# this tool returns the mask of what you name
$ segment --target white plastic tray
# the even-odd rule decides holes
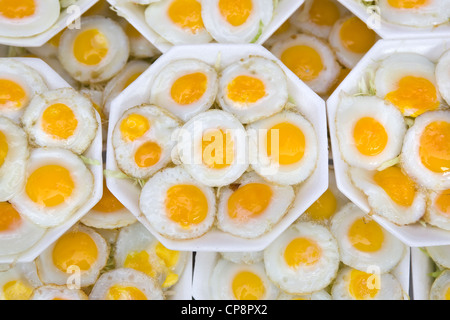
[[[419,248],[412,248],[411,251],[411,281],[412,291],[414,300],[429,300],[430,289],[433,283],[434,278],[430,276],[430,273],[434,272],[434,264],[430,257],[426,254]]]

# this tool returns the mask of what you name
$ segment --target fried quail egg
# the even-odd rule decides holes
[[[19,263],[5,271],[0,272],[0,300],[29,300],[33,293],[34,289],[42,285],[37,274],[35,262],[30,262],[28,263]]]
[[[211,300],[274,300],[278,297],[279,291],[275,285],[267,276],[264,267],[264,263],[260,262],[252,264],[234,263],[224,259],[219,259],[216,264],[212,272],[209,281]]]
[[[425,215],[424,220],[431,225],[438,227],[445,230],[450,230],[450,189],[446,189],[439,191],[429,191],[428,196],[428,203]]]
[[[26,174],[25,185],[20,192],[13,197],[10,201],[19,212],[34,223],[42,227],[52,227],[61,225],[68,219],[88,200],[92,193],[94,184],[94,179],[91,172],[77,155],[68,150],[56,148],[38,148],[32,150],[26,169]]]
[[[188,259],[188,252],[184,251],[171,250],[167,248],[162,244],[140,223],[136,223],[126,227],[122,228],[119,233],[115,247],[114,259],[116,263],[116,267],[130,268],[144,273],[157,281],[163,290],[166,291],[177,283],[182,275]]]
[[[44,284],[50,284],[61,285],[72,284],[76,286],[83,287],[90,286],[96,282],[101,270],[105,267],[109,254],[109,246],[105,239],[91,228],[77,224],[63,235],[51,245],[37,258],[36,262],[39,276]]]
[[[339,75],[340,67],[330,46],[322,40],[314,36],[305,34],[296,34],[287,39],[283,39],[272,46],[271,51],[278,58],[296,75],[314,91],[318,94],[325,94],[336,81]]]
[[[382,170],[368,171],[358,168],[351,168],[349,172],[353,184],[360,190],[367,195],[369,205],[373,212],[398,225],[405,225],[414,223],[420,220],[425,213],[426,207],[426,195],[421,189],[405,172],[400,166],[392,166]]]
[[[241,123],[249,123],[264,118],[268,117],[282,110],[282,109],[288,101],[288,93],[286,76],[284,72],[277,63],[266,58],[260,57],[250,57],[241,60],[230,65],[221,72],[217,100],[222,109],[235,115]]]
[[[82,290],[78,289],[70,289],[69,287],[65,286],[49,285],[45,285],[47,286],[42,286],[36,289],[33,293],[30,300],[88,300],[88,296]]]
[[[99,125],[96,118],[96,114],[91,100],[84,95],[71,88],[64,88],[62,89],[51,90],[34,97],[25,111],[21,119],[25,131],[28,133],[30,142],[34,145],[40,147],[55,147],[68,149],[78,154],[84,153],[95,139]]]
[[[337,277],[332,287],[331,293],[333,300],[403,300],[403,290],[398,280],[390,273],[379,274],[375,273],[368,273],[348,267],[343,267],[339,272]]]
[[[337,108],[335,121],[336,133],[342,158],[349,165],[369,170],[373,170],[379,167],[384,163],[395,158],[400,154],[404,137],[406,132],[406,124],[401,114],[395,107],[379,98],[374,96],[353,96],[343,95]]]
[[[405,136],[402,151],[402,155],[401,160],[403,167],[407,173],[412,178],[420,185],[426,188],[434,190],[441,190],[450,188],[450,111],[434,111],[428,112],[416,118],[414,124],[408,131]]]
[[[307,179],[315,169],[318,157],[318,142],[315,130],[310,122],[300,114],[293,111],[283,111],[275,115],[250,124],[247,127],[250,143],[250,162],[251,166],[256,172],[267,180],[274,183],[284,185],[292,185],[300,183]]]
[[[293,295],[282,292],[278,298],[278,300],[332,300],[332,298],[330,294],[325,290],[321,290],[310,294],[297,295]]]
[[[8,0],[0,2],[0,36],[5,37],[29,37],[37,35],[46,31],[52,27],[56,22],[60,15],[60,4],[58,0],[49,0],[45,1],[31,0]]]
[[[234,263],[241,264],[251,264],[258,263],[263,261],[264,255],[263,251],[249,251],[247,252],[220,252],[221,256],[225,259]]]
[[[150,103],[158,105],[166,109],[185,122],[200,113],[209,109],[214,104],[218,89],[218,76],[216,70],[211,66],[202,61],[195,59],[182,59],[169,62],[158,74],[154,80],[150,90]]]
[[[340,252],[340,258],[342,262],[349,266],[362,271],[366,271],[370,268],[375,266],[379,268],[380,273],[390,272],[400,261],[404,256],[406,249],[403,243],[381,227],[378,223],[373,220],[360,209],[352,203],[348,203],[332,218],[330,229],[332,233],[337,240]]]
[[[146,179],[170,163],[172,150],[176,143],[175,138],[171,136],[175,130],[179,127],[180,123],[176,118],[163,109],[157,106],[144,104],[126,110],[115,125],[112,135],[112,142],[115,158],[118,166],[123,172],[132,177],[140,179]]]
[[[206,29],[202,17],[202,6],[205,5],[205,1],[193,0],[163,0],[149,5],[145,11],[145,20],[152,29],[162,37],[174,45],[208,43],[213,39]]]
[[[440,93],[449,106],[450,104],[450,50],[448,50],[440,57],[438,62],[436,66],[435,73],[437,85]]]
[[[133,269],[125,268],[119,268],[103,273],[95,284],[89,296],[89,300],[164,300],[164,295],[161,289],[155,281],[144,273]]]
[[[450,269],[450,245],[440,245],[442,246],[437,246],[425,247],[426,251],[436,265],[441,269]]]
[[[58,57],[62,65],[73,78],[80,82],[89,84],[103,82],[108,80],[115,76],[125,65],[129,56],[129,41],[127,36],[119,24],[113,20],[102,16],[91,16],[80,19],[81,28],[77,29],[66,29],[61,36],[58,53]]]
[[[183,166],[190,175],[201,183],[211,187],[215,187],[229,185],[238,179],[247,169],[249,165],[247,156],[248,148],[247,134],[242,124],[231,114],[221,110],[210,110],[195,116],[186,123],[181,129],[178,135],[177,144],[178,156]]]
[[[254,172],[246,173],[232,185],[221,188],[218,202],[217,223],[217,227],[221,230],[227,233],[244,238],[256,238],[266,233],[281,220],[288,210],[295,197],[294,191],[291,186],[280,186],[267,182],[261,177]]]
[[[430,292],[430,300],[450,300],[450,270],[444,270],[434,281],[431,287]]]
[[[211,229],[215,220],[216,210],[216,201],[214,189],[203,184],[189,175],[182,167],[178,166],[179,167],[167,168],[159,172],[147,181],[140,194],[139,203],[140,210],[155,230],[162,235],[167,238],[179,240],[186,239],[192,239],[200,237]]]
[[[380,63],[375,73],[374,82],[377,96],[378,96],[390,102],[400,110],[404,116],[415,117],[425,112],[438,109],[440,105],[441,99],[436,83],[435,74],[435,64],[424,56],[414,53],[395,53],[384,59]]]
[[[321,225],[310,222],[296,222],[287,229],[273,242],[264,250],[264,259],[265,269],[270,279],[281,289],[287,293],[294,294],[303,294],[310,293],[324,289],[333,281],[337,273],[339,265],[339,252],[337,242],[327,228]]]

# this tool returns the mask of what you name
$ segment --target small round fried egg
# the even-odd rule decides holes
[[[97,83],[106,81],[112,78],[125,66],[129,56],[129,40],[119,23],[109,18],[98,16],[91,16],[80,19],[81,28],[75,29],[66,29],[61,36],[58,53],[58,57],[62,65],[73,78],[82,83]]]
[[[434,281],[431,287],[430,292],[430,300],[450,300],[450,270],[444,270]]]
[[[404,137],[406,132],[406,125],[401,113],[392,105],[375,96],[353,96],[343,95],[337,108],[335,121],[336,133],[342,158],[347,163],[352,166],[362,168],[369,170],[373,170],[381,166],[385,162],[395,158],[400,154]]]
[[[46,285],[40,287],[35,290],[30,300],[88,300],[88,297],[85,292],[79,289],[71,289],[64,285],[59,286],[55,285]]]
[[[450,50],[448,50],[440,57],[436,66],[435,72],[436,80],[439,91],[441,95],[449,106],[450,104]]]
[[[139,179],[146,179],[170,163],[172,150],[176,143],[175,139],[172,136],[173,132],[179,127],[180,121],[163,109],[157,106],[144,104],[126,110],[117,122],[112,135],[112,142],[115,158],[118,166],[123,172],[132,177]]]
[[[182,127],[178,135],[177,144],[177,148],[179,159],[186,170],[191,176],[200,182],[208,186],[215,187],[229,185],[238,179],[247,169],[249,164],[247,156],[248,148],[247,134],[242,124],[231,114],[221,110],[209,110],[195,116]]]
[[[155,230],[162,235],[167,238],[180,240],[185,239],[192,239],[200,237],[211,229],[215,220],[216,210],[216,199],[214,189],[205,185],[191,177],[182,167],[167,168],[157,173],[145,183],[140,195],[139,206],[141,211]]]
[[[438,227],[445,230],[450,230],[450,189],[447,189],[439,191],[428,191],[428,201],[427,210],[424,217],[424,220],[431,225]]]
[[[426,251],[436,265],[441,269],[450,269],[450,245],[442,245],[438,246],[434,246],[426,247]]]
[[[241,178],[231,185],[220,189],[220,195],[218,200],[217,227],[224,232],[243,238],[256,238],[266,233],[281,220],[288,210],[295,197],[294,191],[291,186],[280,186],[267,182],[261,177],[254,172],[243,173]]]
[[[0,300],[29,300],[32,296],[34,289],[42,285],[37,273],[35,262],[31,262],[27,263],[20,263],[12,267],[5,271],[0,272]]]
[[[264,254],[263,251],[249,251],[247,252],[220,252],[221,256],[225,259],[234,263],[241,264],[252,264],[262,262],[264,258]]]
[[[283,39],[273,45],[270,51],[278,58],[296,75],[314,91],[318,94],[325,94],[336,81],[339,75],[340,67],[330,46],[322,40],[314,36],[305,34],[298,34],[292,36],[287,39]]]
[[[406,249],[403,243],[381,227],[378,223],[373,220],[360,209],[352,203],[347,203],[332,219],[330,229],[332,233],[337,240],[340,252],[340,258],[343,263],[351,267],[365,272],[370,267],[377,266],[381,273],[389,272],[398,264],[405,254]]]
[[[37,258],[36,262],[39,276],[44,284],[48,284],[65,285],[77,281],[73,284],[82,287],[90,286],[96,282],[101,270],[105,267],[109,254],[109,246],[105,239],[91,228],[77,224],[63,235],[51,245]]]
[[[285,293],[281,293],[279,297],[278,296],[278,300],[332,300],[332,298],[330,294],[325,290],[321,290],[310,294],[297,295],[293,295]]]
[[[252,264],[236,263],[223,259],[219,259],[214,267],[209,280],[210,295],[212,300],[274,300],[278,297],[279,291],[275,284],[271,282],[266,273],[264,267],[264,263],[260,262]]]
[[[250,162],[251,166],[256,172],[267,180],[274,183],[284,185],[292,185],[300,183],[307,179],[312,173],[316,167],[318,156],[318,142],[315,130],[310,122],[300,114],[293,111],[283,111],[275,115],[252,123],[246,127],[250,141]]]
[[[220,43],[245,43],[256,42],[266,26],[269,24],[273,16],[273,0],[210,0],[202,2],[202,17],[206,28],[215,40]]]
[[[174,45],[208,43],[213,39],[206,29],[202,17],[202,7],[206,3],[198,0],[162,0],[157,2],[150,4],[145,11],[145,20],[152,29],[162,37]]]
[[[266,58],[260,57],[251,57],[241,60],[230,65],[221,72],[219,84],[219,90],[217,98],[218,103],[222,109],[235,115],[240,122],[246,124],[264,118],[268,117],[282,110],[282,109],[288,101],[288,93],[286,76],[284,72],[277,63]]]
[[[265,269],[270,279],[280,288],[287,293],[294,294],[300,294],[311,293],[325,288],[335,279],[339,265],[339,254],[338,245],[332,234],[326,227],[310,222],[296,222],[287,229],[273,242],[264,250],[264,259]]]
[[[200,113],[209,109],[214,104],[218,89],[218,76],[216,70],[211,66],[202,61],[195,59],[183,59],[173,61],[166,65],[158,74],[154,80],[150,90],[150,103],[158,105],[166,109],[185,122]]]
[[[32,150],[26,169],[26,174],[25,185],[20,192],[13,197],[10,201],[14,206],[22,215],[41,227],[54,227],[62,224],[68,219],[88,200],[92,193],[94,185],[94,179],[91,172],[77,155],[68,150],[56,148],[38,148]]]
[[[333,300],[403,300],[403,290],[398,280],[390,273],[379,274],[373,273],[368,273],[348,267],[343,267],[339,272],[337,277],[332,287],[331,293]]]
[[[68,149],[78,154],[84,153],[95,139],[99,125],[96,118],[96,114],[91,100],[84,95],[71,88],[61,88],[63,89],[50,90],[34,97],[25,111],[21,119],[25,131],[28,133],[30,142],[35,146],[42,147],[55,147]]]

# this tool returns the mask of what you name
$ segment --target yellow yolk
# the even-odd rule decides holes
[[[264,82],[257,78],[250,76],[243,75],[235,78],[227,85],[227,94],[228,98],[234,102],[238,103],[243,104],[255,103],[266,95],[266,92]]]
[[[283,122],[272,127],[267,133],[267,155],[271,157],[281,165],[288,165],[296,163],[302,159],[304,155],[306,146],[306,139],[301,129],[291,123]]]
[[[115,197],[107,187],[105,179],[103,182],[103,193],[102,197],[98,203],[93,207],[93,210],[98,211],[104,213],[109,213],[118,211],[124,208],[123,204]]]
[[[137,150],[134,157],[136,163],[139,167],[143,168],[147,168],[152,166],[159,162],[161,157],[162,149],[157,143],[149,141],[140,146]]]
[[[138,72],[134,74],[128,78],[123,87],[122,90],[126,89],[129,85],[137,79],[142,73],[143,72]]]
[[[59,43],[60,43],[61,36],[65,29],[64,30],[55,35],[55,36],[48,41],[48,43],[57,48],[59,47]]]
[[[78,125],[78,121],[74,113],[71,108],[64,104],[60,103],[57,103],[50,106],[45,109],[42,115],[41,122],[41,126],[44,132],[50,135],[55,139],[67,139],[73,135]]]
[[[25,188],[28,197],[34,202],[41,206],[49,207],[53,207],[63,203],[66,199],[70,197],[75,188],[75,184],[68,169],[58,165],[46,165],[35,170],[28,178]]]
[[[21,19],[33,16],[36,10],[36,5],[35,0],[0,0],[0,14],[5,17],[11,19]]]
[[[144,116],[139,114],[130,114],[121,122],[120,126],[120,130],[123,138],[128,141],[134,141],[139,138],[143,136],[150,128],[150,123],[148,119]]]
[[[443,191],[437,196],[437,197],[435,201],[435,206],[443,213],[449,216],[450,216],[450,189],[448,189]]]
[[[363,217],[353,222],[348,232],[348,239],[353,247],[360,251],[367,252],[375,252],[382,248],[384,237],[383,231],[379,225],[373,220],[365,221]]]
[[[152,264],[150,259],[150,255],[145,251],[142,251],[138,252],[130,252],[127,256],[124,263],[124,267],[134,269],[142,272],[153,278],[156,277],[157,274]]]
[[[219,5],[219,10],[221,14],[226,20],[230,24],[235,27],[243,25],[247,20],[251,14],[253,9],[253,5],[252,0],[219,0],[218,7]]]
[[[389,101],[403,113],[408,110],[412,110],[416,111],[411,115],[415,117],[427,111],[436,110],[439,106],[439,102],[436,88],[432,82],[425,78],[412,76],[405,76],[398,81],[397,89],[389,93],[384,98]]]
[[[389,5],[392,7],[400,9],[416,9],[426,5],[427,4],[429,0],[388,0]]]
[[[141,37],[142,36],[141,34],[138,30],[134,28],[134,26],[129,23],[128,22],[125,28],[125,32],[129,38],[133,38],[136,39]]]
[[[270,186],[260,183],[249,183],[239,188],[231,194],[228,200],[228,215],[234,220],[246,223],[249,219],[257,217],[265,211],[271,202],[273,192]]]
[[[5,232],[12,231],[19,227],[22,221],[20,214],[18,213],[10,203],[6,202],[0,202],[0,232]]]
[[[207,89],[207,76],[200,72],[188,74],[181,77],[176,80],[173,84],[171,88],[171,96],[173,100],[177,103],[181,105],[188,105],[199,101],[206,91]]]
[[[381,153],[385,148],[387,144],[388,140],[388,136],[385,129],[383,125],[375,119],[370,117],[363,117],[357,121],[354,127],[353,131],[353,135],[355,146],[360,153],[366,156],[375,156]]]
[[[170,5],[168,11],[168,15],[171,20],[177,25],[182,28],[190,30],[194,34],[204,29],[203,21],[201,15],[201,3],[196,0],[174,0]]]
[[[89,66],[93,66],[98,64],[105,58],[108,53],[109,49],[109,44],[108,40],[105,35],[96,29],[91,29],[84,31],[80,32],[78,36],[75,39],[73,47],[73,52],[76,59],[81,63]]]
[[[2,291],[3,291],[2,298],[6,300],[29,300],[32,294],[34,289],[25,283],[20,280],[14,280],[8,282],[3,286]]]
[[[241,271],[234,276],[232,283],[232,290],[234,297],[238,300],[261,300],[264,296],[266,289],[263,280],[256,274],[250,271]]]
[[[318,262],[322,255],[322,250],[318,244],[314,241],[306,238],[296,238],[289,243],[286,248],[284,252],[284,259],[287,264],[290,268],[296,269],[299,267],[307,266],[311,266]]]
[[[25,103],[27,99],[27,95],[25,91],[21,85],[11,80],[5,79],[0,79],[0,111],[2,107],[11,108],[15,108],[20,109]]]
[[[349,292],[355,299],[360,300],[364,300],[373,299],[377,294],[379,290],[376,286],[369,282],[371,277],[377,276],[375,275],[367,273],[354,269],[350,273]]]
[[[288,48],[281,55],[281,61],[293,72],[303,81],[311,81],[317,78],[324,68],[324,64],[320,55],[315,49],[309,46],[305,45],[299,45]]]
[[[450,286],[449,286],[446,291],[445,294],[445,295],[444,299],[446,300],[450,300]]]
[[[411,206],[413,202],[415,197],[416,189],[414,181],[407,176],[399,167],[393,166],[385,169],[381,171],[377,171],[374,175],[373,178],[376,184],[382,188],[394,202],[401,206],[407,207]]]
[[[366,52],[373,46],[376,41],[376,35],[374,31],[368,28],[366,24],[356,17],[351,17],[344,22],[340,30],[340,38],[342,43],[345,48],[355,53],[361,54]]]
[[[108,291],[106,296],[106,300],[147,300],[147,298],[145,294],[139,289],[135,287],[116,284],[116,285],[111,286]]]
[[[334,1],[328,0],[315,0],[312,4],[309,11],[309,17],[310,21],[317,25],[326,26],[333,26],[336,21],[340,18],[340,14],[339,9],[337,5]]]
[[[290,29],[291,25],[290,20],[286,20],[274,33],[273,36],[282,34],[286,32]]]
[[[5,135],[1,130],[0,133],[0,167],[2,166],[8,154],[8,152],[9,148],[7,139]]]
[[[65,234],[59,239],[57,241],[53,249],[52,254],[53,263],[60,271],[66,272],[70,266],[78,266],[81,271],[87,271],[94,265],[98,258],[98,249],[96,243],[91,237],[91,236],[83,232],[73,231]]]
[[[179,260],[180,253],[179,251],[171,250],[165,247],[160,243],[158,242],[155,248],[156,255],[163,261],[166,267],[170,270],[165,280],[162,285],[163,288],[167,288],[173,285],[178,282],[179,277],[176,273],[172,272]]]
[[[208,212],[208,202],[206,197],[202,190],[196,186],[192,185],[175,185],[168,189],[167,191],[165,203],[166,213],[169,219],[179,224],[184,228],[188,228],[192,225],[201,223],[207,216]]]
[[[202,139],[202,155],[203,163],[209,167],[217,170],[225,168],[229,166],[233,162],[234,158],[234,144],[232,139],[231,134],[228,130],[225,132],[221,129],[211,129],[204,132]]]
[[[424,130],[420,138],[419,154],[423,165],[430,170],[437,173],[446,172],[450,170],[450,123],[442,121],[435,121],[427,126]]]
[[[322,221],[328,219],[332,217],[336,211],[337,207],[337,201],[335,196],[329,188],[325,193],[321,195],[319,199],[314,202],[305,212],[311,218],[318,221]]]

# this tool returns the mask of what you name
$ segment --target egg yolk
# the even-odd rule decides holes
[[[5,135],[1,130],[0,133],[0,167],[2,166],[8,154],[8,152],[9,148],[7,139]]]
[[[122,92],[125,89],[139,77],[142,73],[143,72],[138,72],[129,77],[122,88]]]
[[[220,13],[225,19],[228,23],[235,27],[243,25],[247,20],[251,14],[253,9],[253,5],[252,0],[219,0],[218,4]]]
[[[450,216],[450,189],[448,189],[443,191],[436,197],[435,201],[435,205],[439,210],[441,212],[449,216]]]
[[[21,109],[19,108],[23,107],[27,99],[27,94],[23,87],[19,84],[11,80],[5,79],[0,79],[0,111],[1,107]]]
[[[302,130],[293,124],[286,122],[282,122],[269,129],[267,133],[267,155],[277,162],[281,165],[290,165],[299,162],[304,156],[306,145],[306,140]]]
[[[238,300],[260,300],[264,297],[266,289],[263,280],[256,274],[250,271],[241,271],[235,275],[232,282],[232,290],[234,297]]]
[[[370,117],[363,117],[357,121],[353,129],[353,135],[355,146],[360,153],[366,156],[375,156],[381,153],[385,148],[387,144],[388,140],[388,135],[383,125],[375,119]]]
[[[62,103],[56,103],[46,108],[42,114],[41,123],[42,130],[53,137],[55,139],[67,139],[73,135],[78,125],[78,121],[74,113],[71,108],[66,105]]]
[[[442,173],[450,170],[450,123],[443,121],[435,121],[426,126],[422,133],[420,140],[419,154],[423,165],[430,170],[437,173]]]
[[[135,162],[139,167],[143,168],[147,168],[152,166],[159,162],[161,156],[162,150],[160,146],[155,142],[149,141],[140,146],[137,150],[134,157],[135,158]]]
[[[97,65],[107,56],[109,49],[109,42],[107,38],[103,33],[96,29],[89,29],[79,33],[75,39],[73,47],[73,52],[76,59],[81,63],[89,66],[93,66]]]
[[[171,88],[171,96],[174,101],[178,104],[183,105],[188,105],[199,101],[206,91],[207,89],[208,80],[206,74],[199,72],[188,74],[177,79],[173,84]]]
[[[372,283],[369,281],[374,277],[378,276],[373,274],[363,272],[355,269],[350,272],[349,293],[357,300],[367,300],[375,298],[378,293],[379,289]]]
[[[436,88],[432,82],[426,78],[411,76],[402,77],[397,84],[397,89],[389,93],[384,98],[389,101],[403,113],[409,110],[416,111],[410,115],[415,117],[427,111],[436,110],[439,106],[439,102]]]
[[[6,202],[0,202],[0,232],[6,232],[11,231],[16,229],[21,225],[22,221],[20,214],[18,213],[10,203]]]
[[[115,197],[107,187],[106,182],[104,179],[103,184],[103,193],[102,197],[98,203],[93,207],[93,210],[104,213],[110,213],[118,211],[124,208],[123,204]]]
[[[173,272],[174,267],[175,267],[179,260],[180,252],[175,250],[171,250],[162,245],[159,241],[155,247],[156,255],[163,261],[166,267],[170,270],[167,275],[162,285],[163,288],[167,288],[173,285],[178,282],[179,276]]]
[[[170,5],[168,11],[168,15],[171,20],[177,25],[182,28],[190,30],[194,34],[204,29],[204,26],[201,14],[201,3],[196,0],[174,0]]]
[[[145,251],[135,252],[130,252],[127,256],[124,262],[124,267],[126,268],[130,268],[144,273],[153,278],[155,278],[157,274],[156,270],[155,269],[152,264],[149,253],[144,250]]]
[[[335,2],[330,0],[315,0],[312,4],[309,11],[309,17],[310,21],[317,25],[324,26],[333,26],[336,21],[340,18],[340,14],[339,9]]]
[[[231,195],[228,200],[228,215],[234,220],[246,223],[250,218],[255,218],[262,214],[267,208],[271,202],[273,192],[270,186],[262,183],[249,183],[239,188],[234,192]]]
[[[12,280],[3,285],[2,292],[3,290],[2,298],[5,300],[29,300],[34,290],[32,287],[20,280]]]
[[[322,221],[328,219],[332,217],[336,211],[337,207],[337,201],[335,196],[331,190],[327,189],[324,194],[321,195],[318,200],[315,201],[305,212],[308,216],[314,220],[318,221]]]
[[[122,121],[120,125],[120,129],[122,136],[125,140],[130,142],[142,137],[150,128],[150,123],[148,119],[144,116],[139,114],[130,114],[124,119]]]
[[[414,200],[416,192],[416,187],[414,181],[407,176],[402,170],[401,168],[394,166],[385,169],[381,171],[377,171],[374,175],[373,178],[376,184],[381,187],[394,202],[401,206],[407,207],[411,206]]]
[[[135,287],[116,284],[112,286],[111,286],[108,291],[106,296],[106,300],[147,300],[147,298],[145,294],[139,289]]]
[[[142,36],[140,32],[136,29],[129,23],[128,22],[125,28],[125,32],[129,38],[131,38],[136,39],[141,37]]]
[[[281,61],[293,72],[303,81],[311,81],[317,78],[324,68],[324,65],[321,56],[318,51],[311,47],[306,45],[299,45],[288,48],[281,55]]]
[[[364,252],[375,252],[381,249],[384,240],[384,236],[383,231],[379,225],[373,220],[367,221],[363,218],[354,221],[350,228],[348,232],[348,239],[352,246],[358,250]]]
[[[245,75],[241,75],[233,79],[227,86],[227,97],[234,102],[242,104],[246,104],[255,103],[266,95],[266,92],[264,82],[259,79],[255,77]]]
[[[368,28],[366,24],[356,17],[351,17],[344,22],[340,30],[340,38],[342,43],[345,48],[355,53],[360,54],[366,53],[374,44],[376,41],[376,35],[374,31]]]
[[[284,259],[286,263],[289,267],[293,269],[297,269],[298,267],[311,266],[317,263],[320,259],[322,255],[322,250],[320,246],[313,240],[306,238],[300,237],[292,240],[286,247],[284,253]]]
[[[233,162],[234,158],[234,143],[231,137],[231,133],[227,130],[225,131],[221,129],[211,129],[205,131],[202,138],[202,155],[203,163],[210,168],[218,170],[223,169],[227,167]]]
[[[0,14],[5,17],[11,19],[21,19],[29,17],[35,14],[36,9],[36,5],[35,0],[0,0]]]
[[[201,223],[207,216],[208,212],[208,202],[206,197],[202,190],[196,186],[192,185],[176,185],[171,187],[167,190],[165,203],[166,213],[169,219],[177,223],[184,228],[188,228],[192,225]]]
[[[445,295],[444,299],[448,301],[449,299],[450,301],[450,286],[449,286],[446,291],[445,294]]]
[[[75,188],[75,184],[68,169],[58,165],[46,165],[35,170],[28,178],[25,188],[28,197],[34,202],[41,206],[49,207],[53,207],[65,202],[71,195]]]
[[[416,9],[426,5],[427,4],[429,0],[388,0],[389,5],[392,7],[400,9]]]
[[[48,43],[57,48],[59,47],[59,43],[60,43],[61,36],[65,29],[64,30],[55,35],[55,36],[48,41]]]
[[[291,25],[290,20],[286,20],[274,33],[273,36],[282,34],[286,32],[290,29]]]

